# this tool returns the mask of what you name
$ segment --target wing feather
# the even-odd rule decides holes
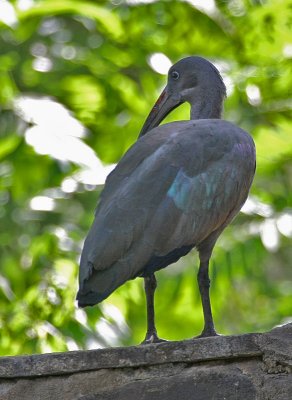
[[[254,144],[250,136],[239,128],[225,121],[217,120],[200,120],[167,124],[154,129],[136,142],[126,154],[108,178],[97,209],[94,222],[85,242],[81,260],[80,277],[80,287],[83,292],[95,291],[104,292],[98,298],[104,298],[125,281],[141,274],[148,261],[154,256],[161,257],[182,246],[196,246],[210,234],[238,212],[246,198],[253,176],[255,160]]]

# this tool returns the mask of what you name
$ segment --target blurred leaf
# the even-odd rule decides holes
[[[75,302],[79,259],[84,239],[92,222],[101,189],[100,181],[107,170],[89,149],[87,160],[80,160],[84,143],[92,148],[102,162],[115,164],[137,138],[144,121],[167,78],[155,72],[150,61],[153,53],[163,53],[172,63],[187,55],[196,54],[209,58],[221,71],[229,93],[225,106],[225,118],[253,134],[257,148],[257,171],[252,189],[250,211],[238,215],[217,241],[211,263],[211,298],[216,325],[219,333],[230,334],[267,330],[292,318],[291,262],[292,158],[291,126],[292,116],[292,81],[291,6],[289,0],[258,2],[230,1],[215,1],[216,9],[210,9],[203,1],[200,11],[190,2],[174,1],[134,2],[63,0],[39,0],[28,4],[25,10],[20,9],[21,2],[12,2],[18,19],[9,25],[0,24],[0,104],[1,108],[0,145],[0,354],[19,354],[139,343],[145,336],[146,314],[142,279],[127,282],[102,303],[93,308],[77,309]],[[157,274],[156,315],[159,334],[167,339],[183,339],[200,334],[203,322],[201,303],[197,284],[198,258],[194,252]],[[165,122],[189,118],[189,104],[184,104],[168,116]],[[15,109],[21,98],[33,98],[26,110]],[[72,156],[62,158],[64,147]],[[99,178],[99,185],[91,184]]]
[[[117,15],[114,14],[109,10],[92,2],[81,1],[73,0],[75,1],[65,0],[45,0],[37,3],[34,7],[24,11],[19,11],[18,14],[20,21],[36,16],[46,16],[50,14],[56,15],[61,14],[72,13],[92,18],[100,24],[105,32],[109,34],[115,39],[119,39],[122,35],[123,31],[120,20]]]
[[[21,140],[21,138],[17,136],[11,136],[6,138],[0,139],[0,160],[4,158],[15,150],[19,144]]]

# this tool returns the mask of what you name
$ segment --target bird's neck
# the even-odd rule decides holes
[[[196,101],[192,103],[191,104],[191,113],[190,118],[191,120],[202,119],[220,119],[222,115],[223,105],[223,99],[214,99],[211,101],[206,99],[202,99],[199,103],[196,99]]]

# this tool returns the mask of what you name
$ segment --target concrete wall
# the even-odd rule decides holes
[[[292,400],[292,323],[263,334],[250,334],[238,336],[207,338],[142,346],[38,355],[0,358],[0,400],[38,400],[76,399],[89,400],[153,400],[212,400],[254,400]]]

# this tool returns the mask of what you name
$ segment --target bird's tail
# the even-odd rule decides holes
[[[141,271],[136,271],[132,269],[126,264],[120,260],[109,268],[104,270],[96,270],[92,267],[90,275],[81,281],[80,282],[80,287],[77,295],[78,307],[92,306],[104,300],[115,290],[128,280],[133,279],[140,275],[141,275]]]
[[[92,306],[100,302],[105,299],[118,287],[124,283],[124,281],[120,275],[116,273],[115,265],[105,270],[95,270],[93,267],[91,270],[91,274],[87,278],[80,282],[80,287],[77,295],[78,307]]]

